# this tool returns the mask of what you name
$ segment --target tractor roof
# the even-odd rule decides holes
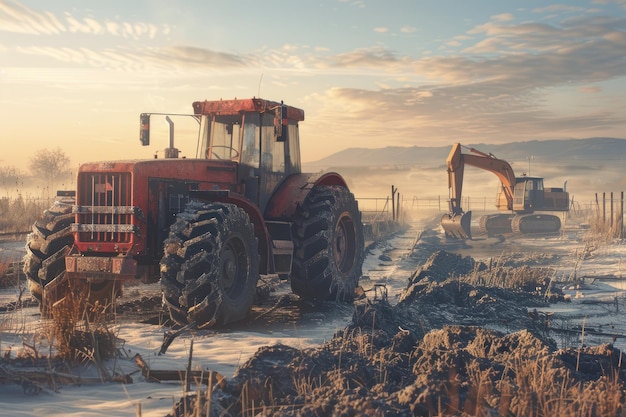
[[[193,102],[194,113],[200,115],[200,114],[209,115],[237,115],[243,112],[259,112],[257,113],[273,112],[278,107],[284,106],[288,119],[296,121],[304,121],[304,110],[294,107],[285,105],[281,103],[253,97],[249,99],[239,99],[210,101],[209,100]]]

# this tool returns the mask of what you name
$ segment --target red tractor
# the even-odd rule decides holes
[[[33,296],[39,300],[44,314],[55,303],[73,294],[71,288],[87,288],[90,303],[113,304],[125,281],[161,282],[163,302],[172,320],[181,325],[194,324],[199,327],[222,325],[245,318],[253,304],[259,275],[275,274],[289,280],[294,293],[307,300],[351,300],[361,275],[364,256],[363,228],[358,204],[343,178],[336,173],[308,174],[301,172],[298,123],[304,120],[303,110],[277,102],[254,98],[193,102],[193,118],[198,122],[197,158],[180,158],[178,149],[174,147],[174,124],[168,115],[170,141],[163,158],[85,163],[79,167],[76,192],[63,193],[35,224],[27,242],[24,270]],[[140,139],[143,146],[150,144],[151,119],[165,114],[145,113],[140,116]]]

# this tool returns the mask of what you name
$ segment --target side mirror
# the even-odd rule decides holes
[[[287,141],[288,135],[288,129],[287,127],[288,123],[287,114],[287,110],[286,106],[281,103],[281,106],[275,108],[275,115],[274,122],[276,141],[281,142]]]
[[[143,146],[148,146],[150,143],[150,114],[142,113],[140,116],[140,141]]]

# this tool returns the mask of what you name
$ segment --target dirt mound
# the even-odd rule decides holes
[[[468,274],[475,270],[481,271],[487,268],[485,264],[476,261],[470,257],[463,257],[459,255],[440,250],[433,253],[422,266],[416,269],[409,279],[409,285],[423,281],[433,282],[431,281],[441,282],[446,280],[455,275],[459,276]]]
[[[407,289],[401,294],[396,313],[400,316],[411,318],[419,317],[419,324],[423,332],[449,325],[458,324],[487,327],[502,330],[508,332],[526,329],[543,338],[548,330],[548,322],[545,316],[529,310],[547,305],[551,302],[564,301],[562,292],[553,286],[550,277],[554,275],[550,268],[531,268],[524,265],[519,267],[486,265],[471,258],[441,251],[437,251],[419,268],[412,274]]]
[[[383,415],[387,416],[474,415],[541,416],[616,415],[623,402],[622,395],[624,374],[620,362],[621,353],[610,345],[576,350],[557,350],[554,341],[548,335],[547,323],[531,307],[547,303],[540,294],[524,292],[519,288],[486,287],[462,281],[462,275],[489,271],[471,260],[444,253],[436,253],[428,264],[417,270],[398,304],[392,307],[385,299],[374,302],[366,300],[356,303],[352,322],[328,342],[316,348],[298,349],[280,344],[264,347],[238,369],[234,377],[221,386],[213,389],[210,407],[215,415],[309,416],[332,415]],[[207,409],[207,394],[189,397],[169,414],[179,416],[184,407],[191,416],[196,406]]]
[[[523,329],[527,329],[542,337],[547,330],[547,321],[539,315],[528,314],[528,307],[546,306],[546,302],[531,294],[527,294],[509,289],[478,287],[462,282],[447,281],[443,283],[413,285],[402,295],[399,303],[396,307],[396,314],[406,318],[405,322],[417,318],[420,327],[424,332],[454,324],[488,327],[508,332]]]

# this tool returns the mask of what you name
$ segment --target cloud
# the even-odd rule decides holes
[[[97,35],[105,34],[115,36],[138,39],[142,37],[155,38],[158,33],[167,34],[171,30],[167,25],[160,27],[153,24],[141,22],[118,22],[107,20],[99,21],[91,17],[78,18],[67,12],[61,17],[57,17],[52,13],[47,11],[41,12],[35,11],[20,3],[9,0],[0,0],[0,32],[5,32],[32,35],[57,35],[67,33],[73,33]]]
[[[364,8],[365,6],[364,1],[362,0],[339,0],[340,3],[345,3],[351,6],[360,8]]]
[[[317,119],[331,122],[330,126],[324,123],[325,133],[332,138],[333,132],[341,132],[342,137],[360,137],[360,147],[380,147],[390,143],[408,146],[416,144],[438,146],[456,141],[467,142],[497,143],[526,140],[533,138],[579,137],[590,134],[596,134],[604,129],[624,128],[625,123],[620,114],[606,111],[597,111],[584,114],[555,114],[536,105],[537,97],[527,94],[522,97],[502,89],[497,94],[494,88],[486,93],[481,86],[445,87],[433,87],[402,88],[371,91],[359,89],[335,88],[327,91],[321,101],[323,108],[309,124],[315,126]],[[341,118],[331,116],[342,113]]]
[[[184,46],[176,46],[157,48],[148,48],[140,50],[132,49],[99,50],[88,48],[81,48],[33,46],[34,47],[16,47],[17,51],[23,54],[49,57],[59,62],[100,68],[117,69],[131,71],[140,71],[150,68],[168,71],[193,67],[207,68],[228,68],[243,67],[247,65],[243,58],[235,55],[200,48]]]
[[[602,82],[626,76],[626,19],[585,13],[578,16],[534,22],[517,22],[512,14],[495,15],[491,19],[449,39],[442,39],[440,44],[461,48],[454,54],[434,53],[429,56],[412,56],[378,45],[337,53],[331,48],[314,48],[291,44],[241,53],[230,53],[187,45],[136,47],[131,43],[101,47],[56,47],[47,45],[10,47],[25,55],[49,59],[73,67],[133,71],[139,75],[149,69],[183,79],[192,73],[247,71],[258,72],[260,68],[272,70],[272,74],[289,73],[287,77],[276,78],[276,85],[293,85],[297,76],[315,77],[327,83],[323,115],[330,116],[341,110],[346,117],[332,121],[356,136],[370,132],[404,143],[414,143],[416,137],[408,137],[406,131],[430,138],[449,138],[454,136],[493,137],[510,140],[541,134],[562,135],[575,129],[608,129],[615,126],[624,126],[623,118],[609,111],[592,113],[589,106],[575,115],[564,110],[559,114],[549,112],[542,106],[547,93],[555,88],[566,88],[592,101]],[[85,33],[133,38],[156,37],[167,28],[148,24],[99,20],[66,15],[58,19],[48,13],[35,13],[18,4],[0,0],[0,17],[15,16],[13,30],[23,33]],[[339,79],[346,76],[369,78],[372,87],[355,89],[336,87]],[[535,12],[553,13],[562,7],[547,7]]]
[[[555,5],[550,5],[543,7],[539,7],[532,10],[532,12],[542,14],[546,13],[563,12],[582,12],[586,10],[585,8],[578,6],[573,6],[561,4],[553,4]]]
[[[467,47],[459,54],[411,58],[393,53],[382,48],[364,49],[332,57],[334,65],[349,69],[358,65],[381,66],[389,65],[413,75],[413,82],[409,86],[393,87],[387,82],[384,88],[369,89],[331,88],[326,93],[319,119],[328,120],[332,114],[342,113],[341,121],[335,118],[333,128],[344,135],[363,138],[363,146],[384,146],[383,140],[388,143],[421,144],[455,140],[490,141],[494,142],[554,137],[576,137],[603,132],[617,134],[626,127],[626,122],[620,113],[622,109],[605,109],[593,107],[592,95],[603,90],[598,83],[626,77],[625,53],[626,47],[626,19],[606,16],[581,15],[564,19],[555,23],[518,23],[501,17],[473,28],[463,37],[441,42],[450,44],[462,40]],[[574,94],[563,108],[543,106],[549,92],[560,88]],[[429,84],[416,85],[417,76],[428,78]],[[585,104],[576,107],[576,100]]]
[[[595,83],[626,75],[626,67],[623,52],[626,48],[626,19],[613,17],[584,15],[565,19],[555,23],[516,23],[511,14],[499,14],[490,20],[448,40],[443,39],[441,44],[464,49],[453,55],[440,54],[421,57],[405,55],[379,45],[332,54],[330,49],[300,47],[296,44],[286,44],[279,48],[265,49],[239,54],[186,45],[137,47],[132,44],[82,47],[58,47],[47,45],[12,47],[22,54],[52,59],[64,63],[133,71],[141,71],[148,68],[167,71],[172,70],[267,68],[324,76],[333,71],[346,75],[377,74],[395,76],[400,80],[428,79],[432,84],[449,86],[480,85],[488,91],[503,86],[507,92],[517,92],[522,95],[544,88],[562,85]],[[11,28],[31,33],[88,33],[96,35],[108,34],[128,38],[155,37],[164,30],[152,24],[107,21],[85,18],[78,19],[68,14],[59,19],[46,12],[35,12],[15,2],[0,0],[0,19],[11,16],[15,26],[2,26],[0,30]],[[385,79],[378,82],[389,84]]]
[[[222,52],[218,52],[202,48],[183,46],[175,46],[156,49],[146,56],[161,64],[168,62],[183,65],[195,65],[204,67],[225,68],[240,67],[248,65],[243,57],[236,55]]]
[[[328,58],[332,66],[340,68],[367,67],[376,67],[387,66],[399,62],[399,58],[392,52],[382,47],[375,47],[371,48],[361,48],[345,53],[337,54]]]
[[[0,31],[28,34],[56,34],[65,30],[64,26],[50,13],[38,13],[20,4],[6,0],[0,0]]]
[[[467,46],[463,51],[463,56],[453,58],[441,56],[417,63],[417,70],[429,72],[436,78],[442,68],[447,69],[448,81],[453,75],[460,83],[469,79],[489,79],[500,76],[507,78],[512,85],[526,85],[528,89],[575,83],[586,83],[612,79],[626,75],[626,68],[623,51],[626,50],[626,19],[601,16],[581,16],[562,20],[559,25],[553,25],[533,23],[509,24],[505,25],[492,22],[477,26],[468,32],[476,39],[474,44]],[[450,68],[450,60],[456,64],[463,66],[466,75]]]
[[[593,0],[593,2],[591,3],[598,4],[606,5],[609,4],[614,3],[626,9],[626,0]]]
[[[598,86],[582,86],[584,87],[580,87],[579,90],[582,93],[589,94],[593,94],[597,93],[602,92],[602,88]]]
[[[500,14],[492,16],[492,19],[496,21],[510,21],[514,20],[514,16],[512,14],[508,13],[504,13]]]

